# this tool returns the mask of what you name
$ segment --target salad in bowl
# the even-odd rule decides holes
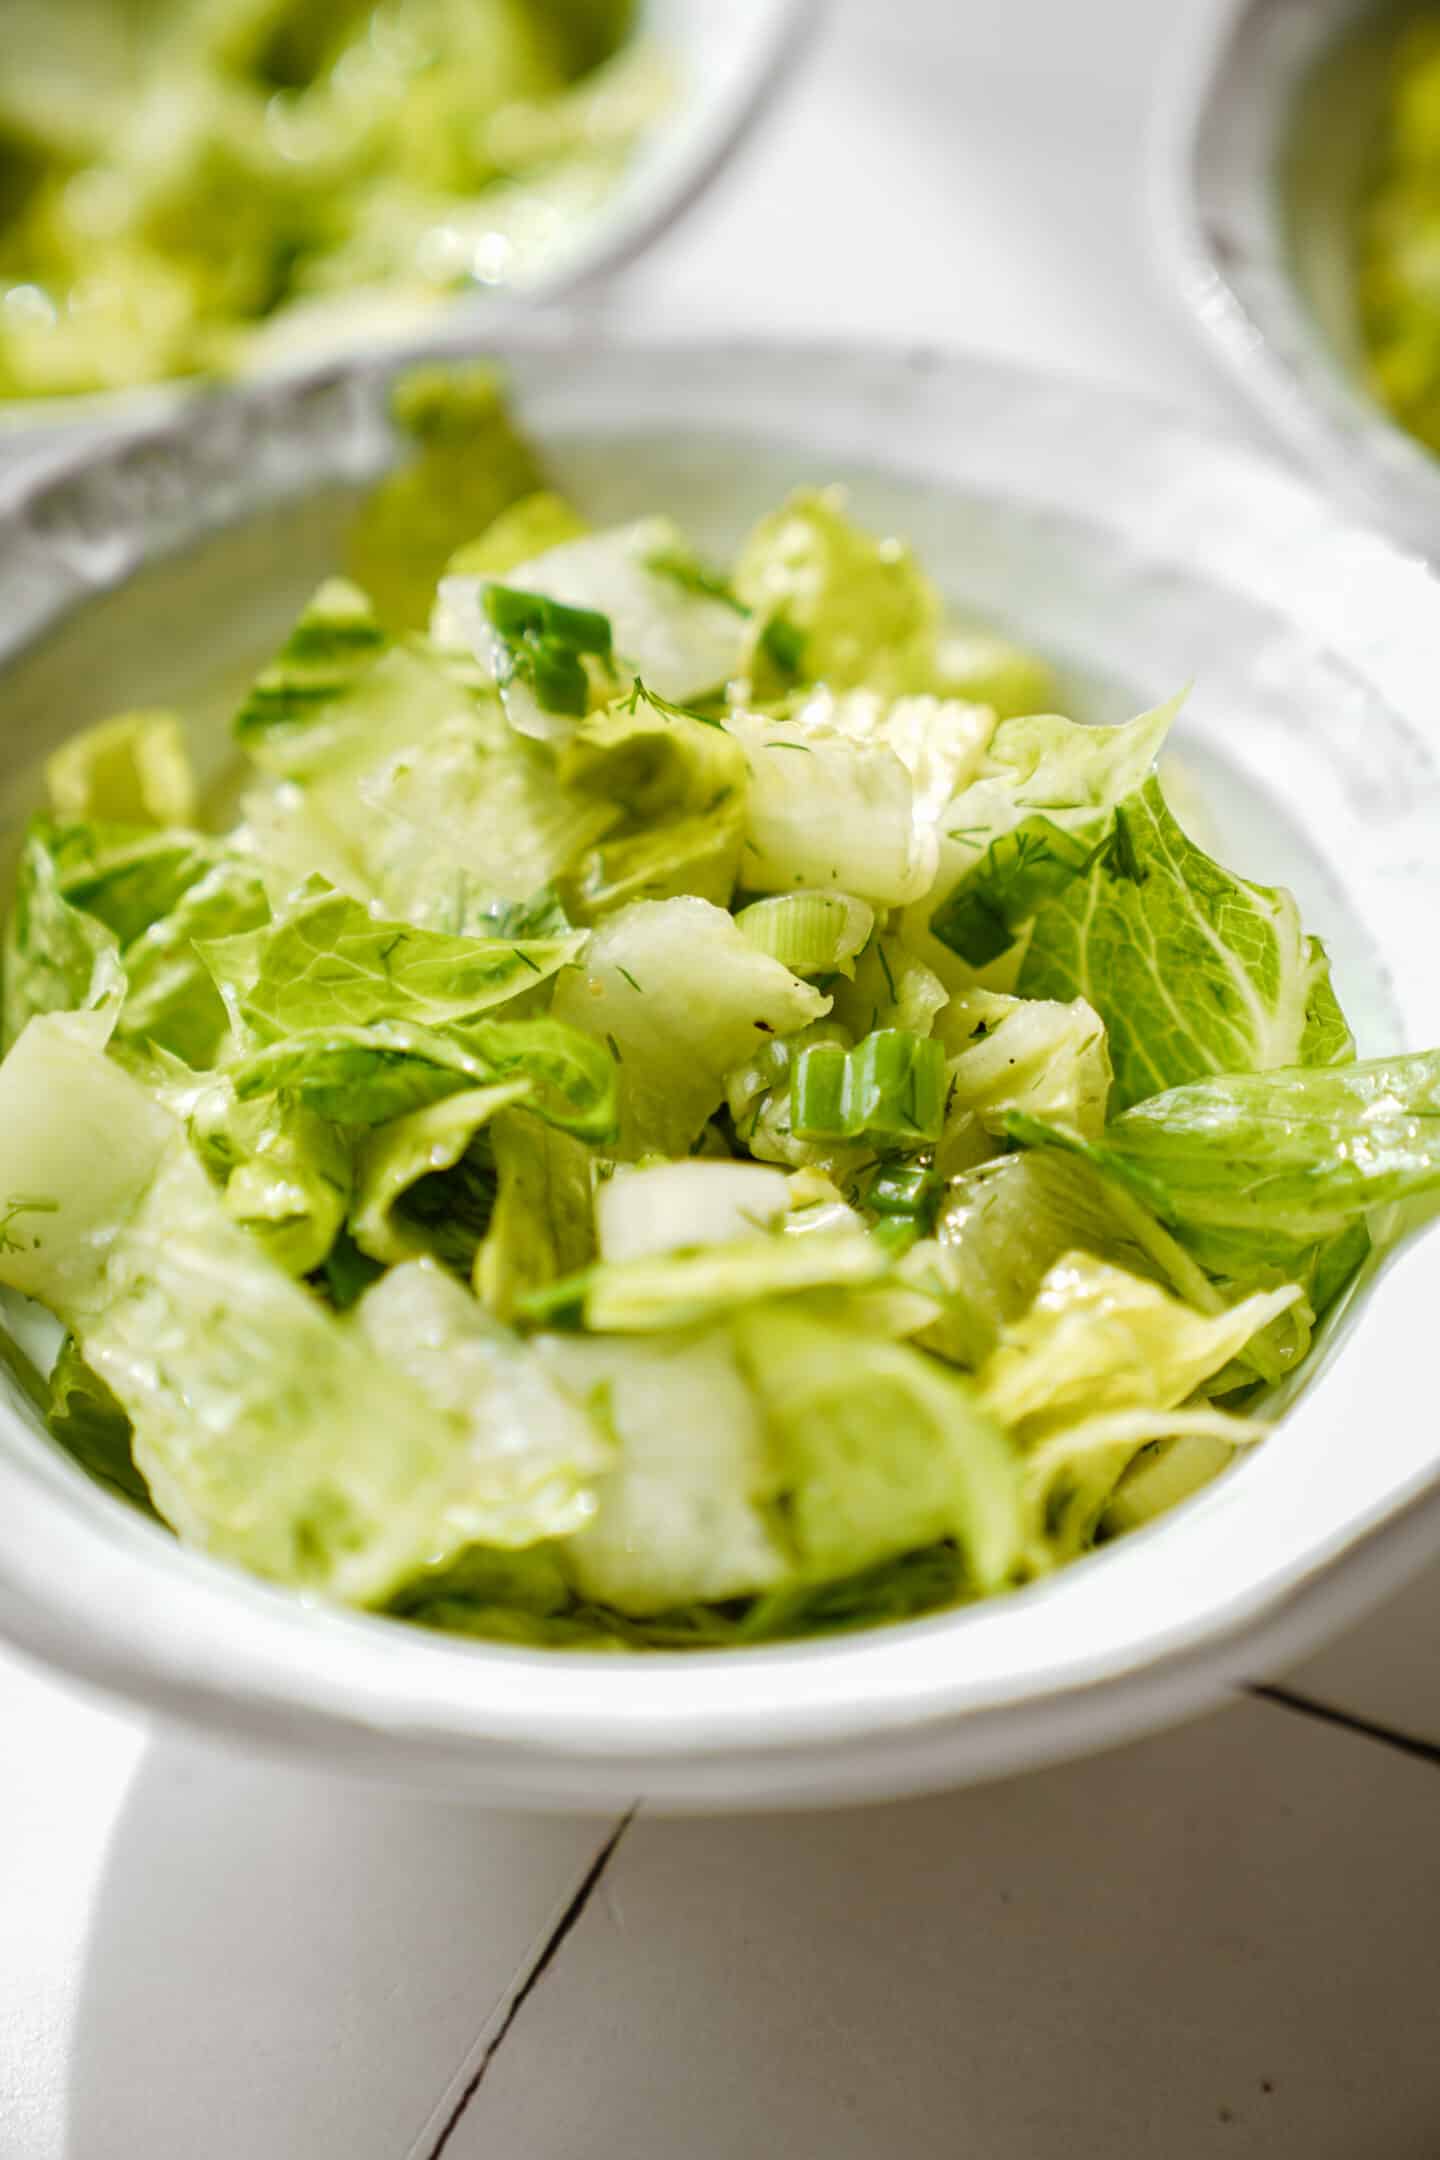
[[[1157,770],[1180,699],[1111,727],[1065,717],[1042,657],[955,622],[904,540],[864,526],[823,476],[775,505],[724,563],[696,552],[680,499],[598,529],[543,473],[486,376],[419,372],[399,397],[421,454],[379,488],[337,565],[233,713],[238,770],[201,789],[182,711],[122,711],[49,757],[47,806],[24,830],[6,934],[0,1108],[0,1256],[17,1370],[62,1447],[197,1550],[303,1594],[454,1634],[548,1647],[730,1647],[907,1617],[1031,1584],[1173,1507],[1262,1440],[1366,1259],[1440,1183],[1440,1052],[1358,1060],[1324,952],[1287,891],[1233,874],[1190,837]]]

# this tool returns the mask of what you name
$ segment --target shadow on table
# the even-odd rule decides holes
[[[386,2160],[427,2149],[430,2125],[503,2001],[605,1834],[604,1823],[487,1814],[471,1807],[247,1760],[167,1736],[149,1747],[112,1838],[98,1892],[72,2036],[65,2155],[79,2160]]]

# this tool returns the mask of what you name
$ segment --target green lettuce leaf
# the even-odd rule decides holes
[[[4,1047],[12,1046],[30,1018],[39,1014],[91,1011],[105,1013],[112,1026],[125,996],[125,979],[116,938],[102,923],[64,898],[54,858],[45,842],[44,829],[37,824],[26,834],[5,934],[3,1000]]]
[[[618,804],[560,784],[551,754],[510,730],[493,692],[417,640],[384,652],[357,681],[298,724],[294,739],[265,745],[264,760],[294,784],[246,806],[252,844],[291,886],[319,867],[341,888],[426,928],[474,934],[497,901],[521,902],[572,866],[623,814]]]
[[[407,1377],[431,1407],[463,1422],[467,1437],[464,1497],[452,1504],[449,1520],[465,1533],[467,1543],[520,1549],[582,1530],[596,1512],[596,1488],[613,1462],[613,1446],[581,1404],[556,1383],[538,1357],[490,1316],[433,1261],[423,1259],[394,1267],[361,1298],[356,1323],[369,1346],[391,1368]]]
[[[529,1094],[529,1081],[523,1079],[451,1095],[394,1121],[370,1129],[358,1146],[355,1164],[355,1196],[348,1227],[361,1250],[386,1265],[430,1255],[468,1278],[478,1250],[492,1220],[497,1184],[493,1156],[483,1135],[494,1115]]]
[[[756,1308],[736,1322],[741,1359],[764,1406],[801,1573],[812,1580],[845,1575],[947,1537],[961,1545],[976,1590],[996,1590],[1011,1578],[1021,1558],[1023,1530],[1017,1465],[1009,1443],[964,1379],[904,1345],[855,1337],[843,1329],[779,1309]]]
[[[360,1336],[285,1273],[233,1222],[172,1117],[66,1018],[37,1019],[0,1070],[0,1184],[17,1161],[45,1182],[43,1228],[14,1237],[0,1254],[0,1281],[41,1299],[75,1332],[85,1361],[134,1424],[134,1460],[160,1513],[189,1544],[273,1578],[359,1603],[385,1597],[408,1573],[456,1548],[465,1536],[467,1467],[463,1426],[414,1399],[414,1389],[369,1350]],[[52,1111],[56,1085],[63,1086],[70,1115],[61,1133]]]
[[[1050,893],[1067,891],[1084,873],[1096,847],[1107,833],[1115,806],[1144,784],[1181,703],[1177,698],[1121,727],[1088,727],[1054,715],[1036,714],[1003,722],[995,731],[976,776],[945,808],[936,889],[946,895],[937,909],[927,900],[928,926],[935,939],[972,968],[986,967],[1013,944],[1022,927]]]
[[[510,1321],[529,1295],[588,1266],[596,1250],[591,1154],[582,1142],[518,1108],[499,1112],[490,1129],[496,1191],[488,1232],[474,1263],[474,1285],[477,1296],[499,1318]]]
[[[226,1011],[195,948],[197,939],[234,933],[263,922],[269,913],[264,884],[252,862],[200,835],[175,828],[161,832],[125,825],[34,821],[27,830],[9,935],[8,1024],[15,1030],[32,1009],[82,1009],[92,992],[85,978],[88,955],[105,977],[97,995],[114,1003],[123,988],[116,1025],[119,1041],[166,1050],[198,1068],[211,1062],[227,1027]]]
[[[653,566],[686,544],[671,520],[657,516],[569,541],[508,570],[506,586],[605,617],[609,623],[616,669],[622,682],[639,677],[666,701],[683,704],[719,689],[739,670],[747,637],[746,622],[723,602],[687,587]],[[443,646],[471,651],[500,687],[509,720],[518,732],[544,740],[566,738],[572,727],[537,704],[532,688],[511,669],[503,644],[485,612],[486,579],[447,576],[441,583],[433,633]]]
[[[291,778],[304,778],[352,742],[369,708],[364,693],[369,675],[394,648],[364,591],[346,580],[333,578],[324,582],[308,603],[273,661],[261,672],[233,720],[236,741],[268,769]]]
[[[239,1102],[228,1078],[222,1076],[187,1094],[187,1131],[198,1156],[222,1191],[227,1214],[257,1239],[271,1259],[289,1274],[304,1277],[324,1265],[346,1216],[353,1179],[350,1143],[341,1129],[287,1094]]]
[[[458,1421],[431,1409],[352,1331],[273,1264],[228,1217],[184,1146],[170,1156],[108,1256],[103,1307],[79,1332],[84,1355],[135,1423],[134,1456],[160,1512],[190,1544],[274,1578],[362,1604],[384,1596],[437,1551],[454,1550],[465,1534],[464,1434]]]
[[[735,710],[726,721],[727,732],[743,748],[749,778],[740,880],[752,893],[783,892],[798,888],[847,892],[879,908],[899,905],[925,894],[933,879],[936,859],[934,833],[918,819],[914,784],[902,759],[886,741],[861,742],[816,728],[803,732],[789,723]]]
[[[977,1120],[988,1133],[1003,1133],[1007,1114],[1026,1111],[1096,1138],[1104,1127],[1111,1077],[1105,1030],[1098,1016],[1082,997],[1067,1004],[1029,998],[1017,1001],[947,1065],[947,1130],[960,1120]]]
[[[1325,950],[1304,933],[1291,895],[1231,876],[1185,838],[1154,779],[1115,809],[1112,836],[1086,873],[1037,909],[1018,985],[1024,995],[1055,998],[1086,997],[1106,1023],[1115,1075],[1114,1109],[1119,1110],[1211,1072],[1257,1072],[1348,1056],[1352,1049],[1330,987]]]
[[[1156,1215],[1209,1271],[1238,1280],[1257,1267],[1297,1265],[1318,1244],[1348,1231],[1368,1212],[1393,1202],[1421,1198],[1440,1188],[1440,1054],[1432,1051],[1325,1068],[1222,1074],[1148,1098],[1108,1125],[1099,1140],[1085,1141],[1023,1115],[1008,1120],[1008,1131],[1027,1145],[1059,1146],[1078,1152]]]
[[[371,594],[385,622],[417,630],[425,625],[437,581],[458,547],[492,527],[500,513],[543,487],[543,474],[535,452],[509,419],[501,378],[485,364],[460,369],[453,364],[411,368],[395,385],[391,404],[397,428],[416,446],[412,456],[372,492],[350,533],[347,552],[349,573]]]
[[[387,1609],[396,1617],[439,1632],[527,1645],[611,1646],[603,1623],[593,1628],[576,1617],[571,1589],[560,1563],[557,1544],[544,1543],[518,1548],[477,1545],[464,1549],[456,1558],[421,1572],[398,1591]]]
[[[67,1335],[50,1376],[47,1424],[53,1437],[91,1477],[122,1498],[151,1512],[148,1489],[133,1460],[133,1431],[129,1417],[103,1380],[89,1368],[74,1338]]]
[[[1155,1455],[1181,1451],[1162,1492],[1152,1491],[1148,1505],[1155,1511],[1186,1496],[1226,1467],[1239,1449],[1266,1436],[1267,1426],[1205,1405],[1163,1410],[1149,1408],[1104,1412],[1062,1429],[1037,1444],[1024,1459],[1023,1487],[1031,1531],[1028,1564],[1038,1576],[1077,1557],[1123,1519],[1123,1496],[1132,1477],[1141,1476]]]
[[[41,1014],[29,1022],[0,1067],[0,1282],[37,1300],[66,1322],[88,1309],[100,1293],[108,1249],[118,1228],[135,1210],[180,1131],[173,1114],[104,1052],[110,1024],[99,1012]]]
[[[116,1026],[120,1040],[163,1049],[198,1070],[214,1063],[228,1030],[228,1016],[201,953],[209,941],[255,930],[268,919],[269,907],[264,882],[254,865],[234,856],[221,858],[186,890],[171,913],[150,925],[120,956],[129,989]]]
[[[623,1263],[733,1243],[782,1226],[790,1210],[790,1186],[784,1173],[758,1164],[715,1160],[687,1160],[631,1169],[621,1166],[599,1187],[594,1205],[600,1255],[606,1263]]]
[[[62,820],[97,820],[153,826],[188,825],[194,821],[196,801],[195,785],[180,721],[172,712],[147,710],[117,714],[69,739],[46,762],[46,784],[55,816]]]
[[[858,747],[885,746],[895,754],[911,778],[916,819],[923,826],[937,826],[946,807],[982,769],[997,723],[988,706],[927,694],[887,696],[874,689],[837,690],[824,683],[776,711],[785,731],[807,740],[849,742]]]
[[[380,1021],[401,1021],[434,1028],[461,1022],[534,990],[575,957],[585,943],[584,934],[529,940],[456,937],[378,919],[353,898],[312,879],[259,935],[203,951],[250,1040],[265,1044],[304,1029],[369,1026]]]
[[[1029,1309],[1046,1274],[1065,1254],[1079,1250],[1173,1291],[1199,1313],[1218,1313],[1224,1302],[1199,1265],[1138,1199],[1080,1158],[1048,1149],[1007,1155],[968,1172],[952,1183],[936,1220],[935,1242],[915,1249],[905,1262],[906,1274],[926,1280],[942,1299],[945,1314],[923,1338],[926,1344],[965,1366],[981,1365],[1006,1330]]]
[[[945,984],[900,936],[881,931],[872,937],[857,957],[851,979],[821,980],[833,999],[831,1017],[857,1039],[875,1031],[897,1029],[928,1037],[951,1002]]]
[[[36,818],[28,834],[48,851],[54,862],[62,894],[69,903],[96,917],[113,933],[122,949],[135,945],[145,931],[170,917],[192,889],[205,881],[216,868],[237,859],[228,845],[192,830],[175,827],[160,829],[101,821],[63,822]]]
[[[744,829],[746,771],[743,754],[722,730],[637,690],[631,697],[583,720],[560,755],[557,769],[560,782],[618,808],[619,820],[598,844],[581,857],[565,884],[574,914],[591,921],[633,900],[691,894],[728,906],[736,881]]]
[[[1119,1410],[1173,1411],[1220,1371],[1299,1294],[1292,1288],[1257,1294],[1218,1314],[1200,1314],[1157,1285],[1084,1251],[1065,1254],[1047,1271],[1027,1312],[1008,1327],[976,1377],[983,1402],[1023,1446],[1031,1447],[1084,1419]]]
[[[662,1341],[603,1342],[575,1337],[541,1339],[541,1351],[549,1370],[573,1397],[589,1403],[615,1439],[616,1465],[600,1482],[595,1516],[568,1541],[563,1562],[581,1594],[631,1615],[653,1613],[694,1600],[726,1599],[750,1594],[782,1581],[790,1571],[789,1558],[769,1505],[778,1491],[778,1476],[758,1409],[724,1329]]]
[[[588,1140],[605,1141],[615,1130],[616,1071],[610,1054],[580,1030],[548,1018],[520,1021],[478,1020],[462,1032],[445,1033],[402,1022],[378,1022],[375,1026],[303,1030],[242,1057],[227,1069],[227,1076],[242,1102],[289,1090],[320,1116],[355,1127],[379,1125],[463,1090],[523,1078],[531,1084],[530,1107],[543,1119]]]
[[[937,593],[908,550],[891,538],[878,539],[848,519],[842,490],[798,492],[757,524],[743,545],[732,573],[735,593],[753,613],[758,633],[752,663],[759,688],[768,689],[764,627],[778,619],[792,635],[794,664],[788,673],[840,689],[865,685],[890,693],[930,689],[940,608]]]
[[[555,1018],[610,1044],[620,1063],[621,1157],[632,1159],[648,1152],[684,1156],[724,1096],[726,1075],[762,1037],[787,1034],[827,1011],[828,999],[749,944],[730,916],[701,898],[687,897],[635,904],[606,919],[591,939],[581,969],[561,975],[552,1008]],[[704,997],[694,995],[695,984],[704,984]]]
[[[888,1271],[889,1261],[884,1249],[861,1233],[841,1231],[795,1237],[754,1235],[685,1252],[647,1256],[593,1265],[575,1285],[553,1286],[533,1301],[543,1315],[557,1308],[561,1294],[580,1296],[585,1326],[595,1334],[646,1334],[693,1326],[745,1306],[808,1291],[846,1288],[878,1282]]]

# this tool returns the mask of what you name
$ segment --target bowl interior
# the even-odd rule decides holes
[[[723,559],[753,518],[797,483],[845,481],[859,518],[912,539],[959,615],[1009,628],[1052,656],[1077,716],[1113,722],[1194,683],[1176,738],[1178,799],[1236,868],[1295,889],[1310,926],[1326,937],[1363,1051],[1440,1041],[1440,986],[1429,949],[1440,883],[1432,858],[1440,774],[1427,717],[1440,654],[1435,589],[1422,569],[1339,523],[1294,482],[1111,398],[967,362],[815,352],[596,350],[537,347],[513,362],[518,401],[562,487],[598,522],[670,507],[703,550]],[[951,1715],[1083,1688],[1262,1607],[1434,1475],[1436,1447],[1406,1419],[1387,1419],[1357,1466],[1352,1405],[1406,1387],[1405,1298],[1372,1289],[1352,1303],[1321,1372],[1274,1441],[1175,1516],[1029,1592],[873,1636],[739,1653],[608,1661],[451,1643],[359,1616],[317,1611],[188,1553],[85,1481],[18,1399],[0,1418],[0,1625],[52,1656],[130,1693],[299,1741],[344,1730],[359,1751],[546,1795],[632,1791],[642,1759],[649,1789],[675,1797],[704,1756],[712,1801],[777,1791],[753,1763],[777,1742]],[[225,764],[225,714],[334,556],[363,489],[393,456],[376,375],[322,384],[297,416],[294,389],[273,388],[221,431],[177,427],[42,486],[0,521],[0,826],[12,843],[47,752],[84,723],[123,704],[179,701],[192,716],[211,772]],[[1404,1278],[1431,1295],[1440,1250],[1422,1239]],[[497,1769],[497,1753],[537,1751],[525,1773]]]

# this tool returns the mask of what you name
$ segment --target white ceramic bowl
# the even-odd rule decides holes
[[[1440,1445],[1431,1368],[1440,1242],[1422,1235],[1357,1295],[1288,1422],[1242,1465],[1174,1515],[1040,1585],[978,1607],[866,1634],[730,1653],[552,1654],[445,1639],[377,1619],[316,1607],[195,1555],[91,1485],[14,1404],[0,1412],[0,1627],[19,1645],[103,1689],[251,1740],[502,1801],[601,1808],[640,1794],[670,1809],[800,1803],[913,1791],[1086,1749],[1197,1709],[1339,1625],[1415,1565],[1440,1527]],[[1194,679],[1180,744],[1239,868],[1285,878],[1333,949],[1339,984],[1366,1049],[1439,1042],[1440,790],[1434,691],[1440,676],[1440,592],[1427,573],[1275,471],[1121,399],[971,359],[811,348],[607,348],[594,335],[510,355],[517,400],[564,486],[600,520],[667,506],[717,553],[793,482],[847,480],[860,516],[911,535],[952,598],[1050,650],[1079,714],[1117,719]],[[384,416],[383,369],[278,385],[108,450],[0,514],[0,706],[8,761],[1,809],[13,824],[47,749],[107,706],[182,698],[217,715],[327,565],[359,490],[396,455]]]
[[[1181,53],[1172,96],[1161,106],[1156,131],[1155,199],[1160,257],[1188,312],[1240,389],[1339,499],[1433,557],[1440,552],[1440,461],[1393,420],[1365,386],[1350,272],[1353,219],[1366,157],[1382,115],[1386,59],[1397,21],[1420,10],[1418,0],[1224,0],[1200,17],[1198,35]]]
[[[820,15],[820,0],[636,0],[634,36],[652,43],[665,58],[676,85],[672,104],[640,144],[600,210],[577,226],[570,246],[525,287],[438,300],[433,316],[419,331],[413,318],[397,331],[377,321],[361,321],[330,352],[394,346],[434,332],[490,337],[516,306],[545,305],[590,296],[672,226],[710,185],[793,76],[807,35]],[[102,395],[0,402],[0,434],[19,438],[18,447],[45,446],[83,426],[107,428],[165,418],[197,390],[176,382]],[[274,366],[275,374],[306,374],[327,356],[319,337],[303,358]]]

